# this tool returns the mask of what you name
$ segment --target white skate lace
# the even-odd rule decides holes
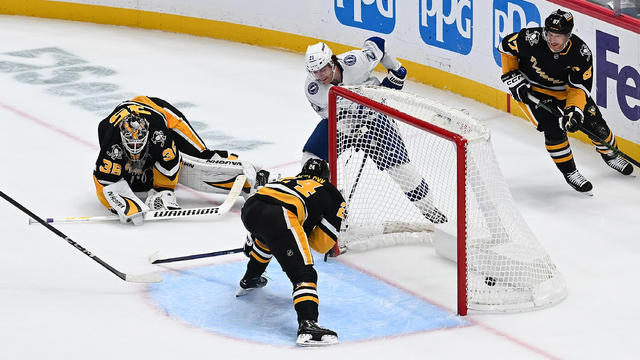
[[[581,175],[577,170],[576,170],[568,174],[567,175],[567,180],[572,183],[578,185],[576,186],[580,187],[589,181]]]
[[[607,165],[616,170],[621,171],[628,165],[628,162],[620,157],[621,156],[615,156],[617,157],[607,160],[606,161]]]

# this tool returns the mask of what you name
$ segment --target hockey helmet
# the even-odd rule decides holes
[[[301,170],[300,175],[305,175],[316,176],[323,179],[328,180],[330,176],[330,172],[328,164],[324,160],[316,158],[311,158],[306,161]]]
[[[307,70],[311,73],[321,70],[323,68],[332,61],[333,54],[330,48],[323,42],[321,42],[308,46],[305,56],[305,63]]]
[[[121,122],[119,126],[122,143],[127,152],[132,155],[132,159],[138,159],[148,140],[149,128],[149,122],[145,119],[135,114],[128,114]]]
[[[546,32],[551,32],[571,36],[572,31],[574,24],[573,15],[569,12],[558,9],[549,15],[545,20],[544,31],[546,36]]]

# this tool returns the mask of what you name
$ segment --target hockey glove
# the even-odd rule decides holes
[[[155,189],[151,189],[148,194],[145,204],[152,210],[176,210],[180,208],[175,195],[172,190],[166,190],[156,191]]]
[[[525,103],[529,101],[528,96],[530,86],[529,82],[519,70],[513,70],[501,76],[501,80],[508,86],[512,96],[516,101]]]
[[[381,86],[393,89],[399,90],[403,89],[404,81],[406,79],[407,73],[406,69],[402,65],[396,70],[389,70],[386,78],[382,81]]]
[[[578,107],[574,106],[570,106],[564,110],[564,116],[560,120],[560,125],[561,129],[571,133],[577,131],[583,123],[584,117],[583,113]]]
[[[243,253],[249,258],[250,258],[250,254],[253,248],[254,240],[253,242],[253,237],[251,234],[247,234],[245,244],[244,242],[243,249]]]
[[[117,182],[103,188],[103,193],[110,206],[110,210],[118,215],[121,223],[126,223],[131,222],[135,225],[140,225],[144,220],[144,215],[149,209],[147,205],[134,194],[129,185],[123,178]]]

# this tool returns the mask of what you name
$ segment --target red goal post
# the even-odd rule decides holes
[[[448,237],[453,248],[449,257],[457,263],[457,307],[459,315],[466,315],[469,309],[484,311],[516,311],[550,306],[562,300],[567,295],[564,280],[515,208],[492,151],[486,126],[463,112],[405,92],[370,86],[345,87],[333,86],[329,93],[329,161],[332,183],[341,190],[347,201],[346,215],[336,249],[336,253],[400,244],[433,243],[438,251],[438,241]],[[434,225],[425,218],[425,205],[438,207],[447,216],[448,222]]]

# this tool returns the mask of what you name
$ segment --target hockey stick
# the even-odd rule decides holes
[[[162,281],[161,275],[153,273],[134,275],[124,273],[116,269],[71,239],[56,228],[49,224],[29,210],[1,191],[0,192],[0,196],[41,224],[51,231],[65,240],[75,248],[101,265],[124,281],[142,283],[153,283]]]
[[[238,175],[224,202],[220,205],[215,207],[196,208],[171,210],[155,210],[149,211],[144,214],[144,220],[149,221],[206,216],[220,216],[226,214],[232,207],[236,201],[241,191],[246,180],[246,175]],[[105,216],[93,216],[77,217],[55,218],[46,218],[46,223],[69,223],[88,222],[115,221],[119,220],[119,216],[107,215]],[[29,225],[37,222],[29,218]]]
[[[357,175],[354,184],[351,189],[348,197],[347,204],[349,204],[353,196],[358,185],[368,156],[366,152],[364,152],[363,158]]]
[[[582,127],[577,128],[584,133],[590,138],[595,141],[605,146],[615,154],[625,159],[634,165],[640,168],[640,163],[623,152],[619,149],[612,146],[607,142],[601,139],[600,137],[589,130]],[[559,109],[555,109],[549,106],[544,103],[539,99],[533,95],[529,93],[528,96],[529,100],[534,103],[536,107],[539,107],[545,110],[551,114],[559,118],[563,117],[564,115]]]
[[[153,264],[158,264],[162,263],[175,262],[202,258],[219,256],[241,252],[243,251],[243,248],[234,248],[236,249],[231,249],[206,253],[182,256],[162,259],[158,259],[158,254],[157,252],[149,257],[149,261]]]

